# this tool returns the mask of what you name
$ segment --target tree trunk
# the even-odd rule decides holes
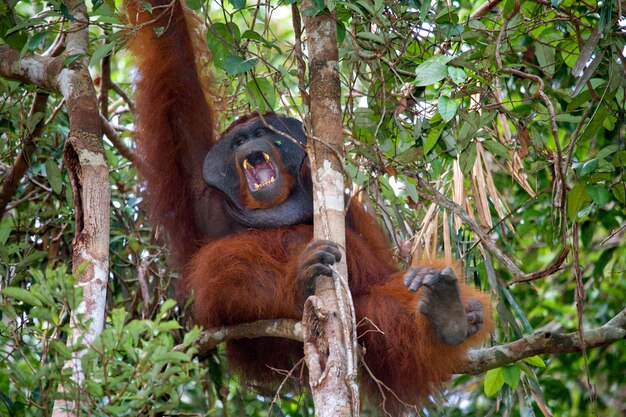
[[[343,151],[342,121],[337,36],[334,16],[326,10],[315,16],[309,16],[314,7],[308,0],[302,4],[304,26],[307,34],[310,90],[310,117],[306,122],[308,138],[308,153],[311,162],[314,203],[314,239],[328,239],[336,242],[343,252],[342,261],[337,264],[333,279],[326,277],[318,278],[315,295],[307,300],[303,320],[305,332],[305,358],[309,371],[309,379],[317,416],[355,416],[359,414],[359,404],[358,387],[356,383],[357,363],[356,329],[353,304],[348,284],[347,268],[345,260],[345,227],[344,180],[342,167]]]

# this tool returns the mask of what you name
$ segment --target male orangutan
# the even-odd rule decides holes
[[[341,258],[339,250],[332,241],[312,241],[312,187],[302,124],[293,118],[271,114],[242,116],[216,140],[212,108],[204,93],[206,86],[196,66],[197,55],[203,52],[196,39],[197,27],[178,1],[153,0],[151,14],[138,1],[129,5],[129,19],[138,29],[131,39],[131,49],[137,61],[136,96],[139,169],[147,184],[147,201],[153,221],[165,228],[173,259],[181,274],[180,295],[193,297],[192,313],[196,322],[205,326],[218,326],[281,318],[301,319],[304,301],[311,293],[315,276],[331,274],[330,266]],[[413,267],[403,273],[395,263],[387,238],[375,219],[353,199],[347,214],[346,251],[350,286],[355,305],[361,343],[365,350],[364,360],[374,376],[396,395],[386,392],[387,407],[422,403],[464,360],[468,347],[484,341],[492,327],[488,297],[458,280],[459,271],[442,263]],[[283,378],[269,368],[289,369],[304,355],[301,342],[268,337],[228,341],[227,350],[230,365],[246,380],[264,384],[275,383]],[[363,370],[361,383],[369,393],[376,393],[381,387]]]

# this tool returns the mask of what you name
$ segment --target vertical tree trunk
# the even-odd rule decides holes
[[[308,1],[303,1],[302,6],[305,15],[303,19],[307,37],[310,89],[310,117],[306,122],[308,138],[308,152],[311,162],[314,199],[314,235],[316,239],[327,239],[335,241],[343,251],[342,261],[337,264],[334,278],[320,277],[316,289],[316,295],[307,300],[303,322],[305,326],[305,358],[309,371],[310,384],[317,416],[355,416],[359,414],[358,387],[356,383],[357,361],[356,329],[352,299],[348,286],[347,266],[345,260],[345,227],[344,180],[342,167],[343,147],[341,101],[341,89],[338,66],[338,50],[335,17],[327,11],[312,17],[309,12],[314,6]],[[313,328],[322,332],[313,336]]]
[[[57,58],[21,54],[5,45],[0,45],[0,75],[6,77],[59,92],[64,96],[70,120],[70,131],[64,148],[64,163],[69,172],[76,210],[76,234],[73,240],[73,261],[72,270],[77,279],[77,285],[83,288],[83,299],[77,310],[71,313],[72,334],[67,343],[71,346],[82,345],[88,348],[102,330],[104,322],[109,256],[109,223],[110,193],[107,162],[102,143],[101,125],[94,86],[87,65],[88,60],[87,49],[89,39],[87,14],[84,2],[77,0],[65,0],[69,12],[76,18],[70,22],[65,41],[65,53]],[[80,408],[76,398],[67,398],[67,387],[59,387],[59,396],[54,405],[53,417],[67,417],[79,415]],[[82,351],[76,353],[66,366],[72,368],[74,382],[79,386],[84,378],[81,367]],[[74,61],[68,66],[64,66],[63,59],[72,54],[82,54],[82,58]],[[87,321],[90,325],[85,329]],[[79,322],[78,314],[82,315]]]

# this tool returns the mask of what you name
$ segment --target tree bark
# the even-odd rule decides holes
[[[101,139],[102,135],[95,90],[87,65],[88,27],[88,18],[85,4],[78,0],[67,0],[65,3],[75,19],[71,20],[65,39],[65,53],[57,58],[28,55],[21,57],[20,52],[0,44],[0,76],[45,88],[63,94],[70,121],[70,129],[64,151],[64,162],[69,173],[76,209],[76,234],[73,240],[73,263],[72,270],[77,280],[76,285],[83,288],[83,300],[71,317],[72,334],[67,342],[70,347],[84,346],[85,348],[77,351],[66,365],[73,370],[73,381],[79,386],[84,378],[80,364],[80,359],[85,351],[102,330],[104,322],[109,256],[109,217],[110,195],[107,163]],[[68,387],[59,387],[59,398],[55,401],[53,417],[62,417],[78,416],[80,409],[77,399],[68,397]],[[64,67],[63,62],[66,56],[82,53],[82,57]]]
[[[316,287],[315,295],[307,300],[303,319],[305,359],[309,370],[309,380],[317,416],[355,416],[359,414],[359,399],[357,382],[357,351],[354,309],[348,284],[347,268],[345,260],[345,233],[344,180],[342,167],[343,151],[341,100],[341,89],[338,66],[338,50],[335,17],[327,10],[311,17],[309,11],[314,10],[310,1],[304,1],[302,5],[304,26],[307,34],[310,90],[310,116],[306,122],[308,138],[308,154],[311,162],[314,204],[314,239],[328,239],[336,242],[343,252],[342,261],[336,265],[336,272],[333,278],[319,277]]]
[[[506,366],[529,357],[545,354],[559,354],[580,352],[583,346],[579,332],[564,333],[546,332],[538,332],[506,344],[491,347],[472,350],[469,353],[467,362],[456,373],[477,375],[496,368]],[[195,342],[201,354],[215,347],[219,344],[232,339],[249,338],[270,336],[287,338],[300,341],[305,341],[300,321],[282,319],[280,320],[265,320],[239,325],[204,330]],[[600,327],[582,332],[582,338],[586,349],[591,349],[606,346],[626,340],[626,308]],[[182,346],[174,348],[181,350]]]

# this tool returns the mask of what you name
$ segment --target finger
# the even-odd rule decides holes
[[[416,277],[408,286],[409,291],[415,292],[416,291],[421,287],[423,283],[423,279],[419,278],[421,277]]]
[[[417,274],[417,270],[414,268],[410,268],[406,273],[403,280],[404,285],[408,287],[415,278]]]
[[[304,276],[305,280],[311,280],[319,275],[330,276],[332,277],[333,271],[331,267],[323,264],[318,263],[310,266],[305,269]]]

